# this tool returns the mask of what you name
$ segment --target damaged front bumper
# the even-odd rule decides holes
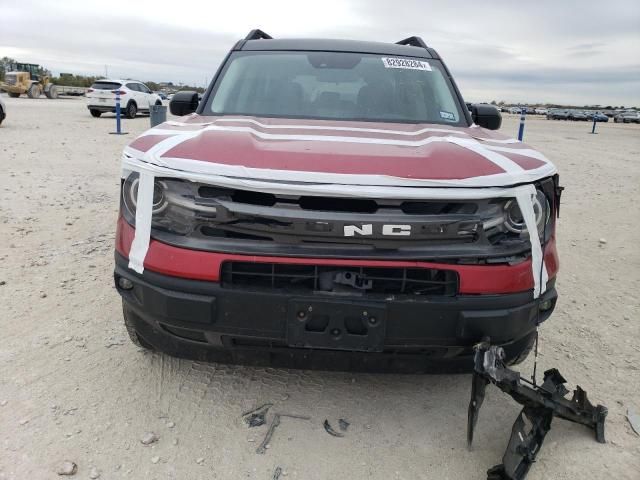
[[[124,256],[116,254],[115,284],[142,337],[151,345],[170,354],[231,363],[253,363],[287,367],[349,370],[422,372],[442,368],[469,372],[474,344],[490,333],[505,349],[510,359],[515,360],[531,341],[535,328],[539,306],[530,292],[490,295],[459,295],[450,297],[361,295],[356,292],[349,295],[320,292],[293,295],[289,290],[275,291],[250,287],[227,287],[219,282],[190,280],[161,274],[147,269],[141,274],[131,271]],[[320,319],[327,316],[331,326],[318,333],[311,324],[306,333],[296,327],[302,324],[298,313],[310,306]],[[379,312],[377,325],[364,331],[348,332],[355,314]],[[539,317],[543,320],[550,317],[557,295],[552,281],[542,298],[552,306]],[[127,290],[121,288],[120,278],[126,278],[132,287]],[[333,328],[339,328],[345,335],[331,335]],[[313,321],[313,315],[304,319]]]

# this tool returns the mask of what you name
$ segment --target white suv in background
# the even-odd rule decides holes
[[[97,81],[88,89],[86,94],[87,100],[87,107],[93,117],[100,117],[101,114],[106,112],[115,113],[116,109],[116,92],[120,93],[120,104],[122,114],[128,118],[134,118],[138,112],[148,113],[151,105],[161,105],[162,101],[160,97],[149,89],[146,85],[141,82],[132,80],[122,80],[102,79]]]

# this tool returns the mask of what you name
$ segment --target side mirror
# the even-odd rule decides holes
[[[199,101],[197,92],[193,91],[180,91],[175,94],[171,100],[169,105],[171,114],[178,116],[183,116],[195,112],[198,106]]]
[[[501,115],[497,108],[491,105],[485,104],[473,104],[471,110],[473,122],[480,126],[492,130],[496,130],[500,128],[502,119]]]

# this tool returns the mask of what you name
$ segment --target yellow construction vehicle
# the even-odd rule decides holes
[[[26,94],[31,98],[39,98],[43,92],[49,98],[54,99],[58,97],[58,87],[51,82],[49,75],[40,75],[40,66],[36,64],[18,63],[9,64],[9,68],[5,75],[5,81],[0,83],[0,91],[5,91],[12,97],[18,97],[22,94]]]

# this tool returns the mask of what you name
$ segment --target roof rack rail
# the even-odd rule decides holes
[[[397,42],[395,43],[401,45],[406,45],[418,47],[426,49],[428,48],[426,44],[421,37],[417,36],[412,36]]]
[[[254,29],[249,32],[249,33],[245,38],[245,40],[252,40],[267,39],[271,39],[274,37],[272,37],[266,33],[259,29]]]

